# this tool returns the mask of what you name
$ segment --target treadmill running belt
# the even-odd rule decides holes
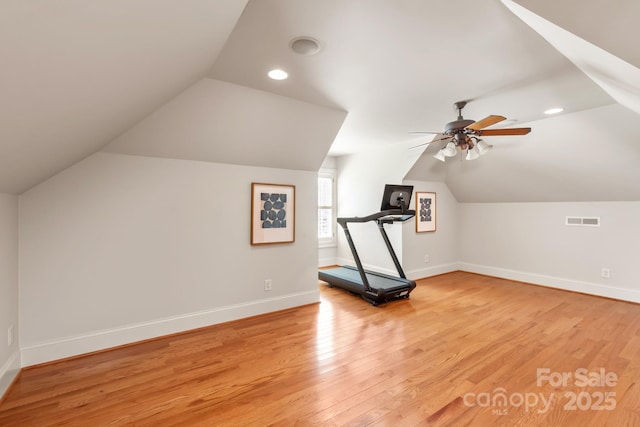
[[[379,290],[391,291],[397,288],[406,288],[410,281],[397,277],[389,276],[379,273],[369,271],[365,271],[367,279],[371,288]],[[320,275],[321,277],[323,273],[328,276],[339,278],[360,286],[363,286],[359,271],[355,267],[345,266],[336,268],[321,270]]]

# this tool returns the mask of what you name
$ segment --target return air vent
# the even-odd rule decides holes
[[[567,216],[566,219],[565,224],[569,226],[585,226],[600,227],[600,217],[583,217]]]

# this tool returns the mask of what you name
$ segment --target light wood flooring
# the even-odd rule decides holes
[[[0,426],[38,426],[61,425],[85,426],[126,425],[175,426],[415,426],[438,425],[465,426],[640,426],[640,305],[562,291],[478,275],[458,272],[421,280],[409,299],[375,307],[344,291],[321,284],[321,303],[209,327],[121,348],[24,370],[0,406]]]

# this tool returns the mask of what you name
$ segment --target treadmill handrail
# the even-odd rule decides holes
[[[394,250],[392,245],[384,228],[385,221],[380,219],[377,223],[378,228],[382,236],[386,246],[391,256],[393,262],[400,277],[406,280],[406,276]]]
[[[366,292],[371,292],[372,290],[365,271],[348,228],[348,223],[362,223],[372,221],[376,222],[384,241],[393,261],[400,278],[406,279],[405,274],[399,262],[392,246],[384,229],[384,223],[403,222],[415,216],[415,210],[396,209],[385,210],[363,217],[345,217],[337,218],[337,222],[339,223],[343,230],[358,270],[360,274],[363,286]]]
[[[360,275],[364,290],[367,292],[372,292],[372,289],[368,280],[366,273],[356,249],[352,238],[349,231],[347,223],[340,223],[343,229],[346,238],[355,261],[357,269]]]
[[[395,209],[391,210],[386,210],[382,211],[363,217],[341,217],[337,218],[337,221],[343,228],[346,223],[362,223],[372,221],[376,221],[385,217],[400,216],[397,218],[393,218],[389,220],[394,221],[405,221],[415,216],[415,210],[410,210]]]

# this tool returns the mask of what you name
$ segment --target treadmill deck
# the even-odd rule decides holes
[[[375,304],[381,303],[402,298],[408,298],[409,294],[416,286],[415,282],[410,280],[365,270],[367,280],[371,288],[371,292],[365,291],[359,271],[355,267],[347,266],[319,270],[319,279],[329,283],[329,285],[339,287],[360,295],[367,300]]]

